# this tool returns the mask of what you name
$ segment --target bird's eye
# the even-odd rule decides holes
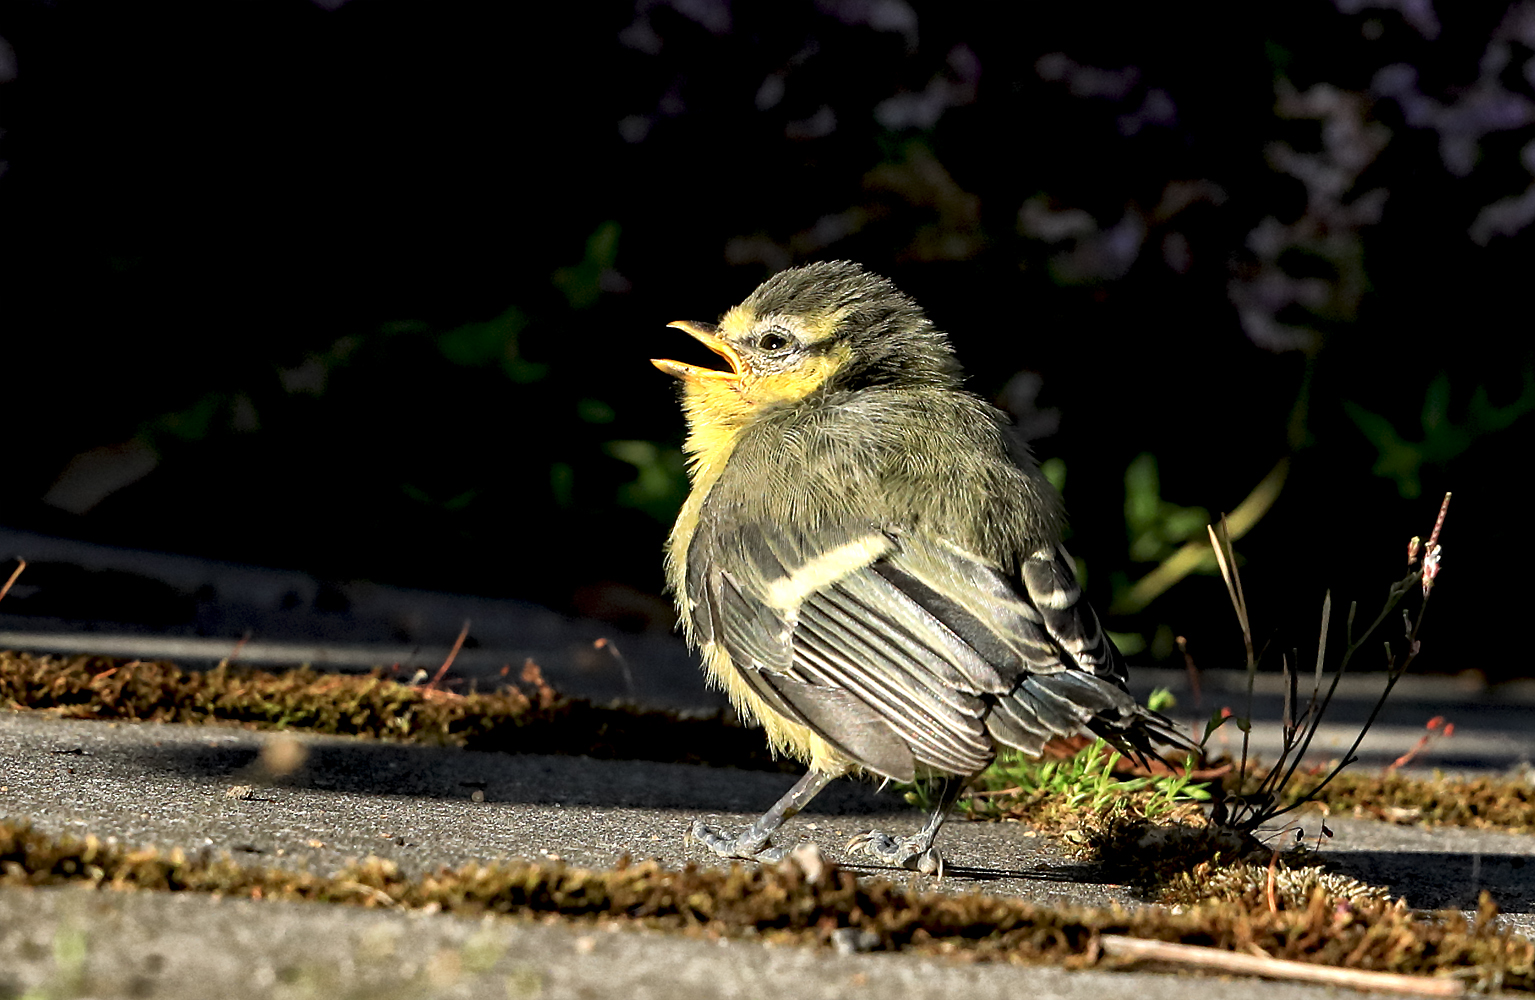
[[[759,340],[758,347],[765,351],[777,351],[782,349],[789,344],[789,340],[783,336],[776,333],[767,333]]]

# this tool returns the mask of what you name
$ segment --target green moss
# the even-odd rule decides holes
[[[1106,816],[1111,810],[1129,807],[1138,815],[1150,820],[1173,821],[1199,814],[1199,803],[1210,799],[1210,792],[1200,783],[1162,768],[1159,773],[1145,773],[1145,768],[1135,768],[1101,740],[1077,739],[1057,742],[1068,755],[1036,760],[1006,753],[973,780],[972,786],[958,804],[960,813],[973,819],[1021,821],[1046,832],[1061,834],[1076,830],[1093,818]],[[1129,768],[1143,773],[1122,774]]]

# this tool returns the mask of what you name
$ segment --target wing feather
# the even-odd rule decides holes
[[[1137,727],[1146,715],[1124,691],[1125,665],[1082,596],[1073,562],[1060,546],[1038,548],[1011,572],[942,539],[854,524],[797,531],[705,518],[689,551],[688,599],[708,608],[692,618],[702,641],[720,644],[736,669],[771,708],[818,733],[852,760],[876,773],[908,781],[918,765],[945,773],[970,774],[986,766],[999,743],[1036,754],[1050,738],[1090,731],[1111,736]],[[1130,733],[1138,747],[1145,736]]]
[[[851,690],[882,715],[911,745],[919,761],[934,767],[966,774],[983,766],[993,754],[980,721],[984,708],[980,700],[935,677],[924,660],[894,646],[879,632],[883,620],[859,616],[836,602],[836,587],[830,593],[815,595],[801,607],[794,641],[795,675],[809,667],[825,682]]]
[[[933,733],[896,727],[912,714],[885,690],[880,689],[872,676],[866,673],[844,673],[838,666],[821,662],[825,683],[812,686],[818,690],[839,690],[847,692],[884,720],[896,720],[888,724],[893,732],[898,732],[909,758],[929,766],[952,769],[957,773],[969,773],[976,769],[968,756],[956,753],[933,737]],[[859,762],[872,770],[904,780],[911,778],[891,774],[866,757],[858,756]],[[806,662],[816,663],[816,655],[812,653],[806,656]]]
[[[1095,611],[1082,599],[1073,562],[1062,546],[1039,549],[1023,561],[1020,574],[1029,601],[1039,612],[1047,631],[1071,666],[1091,674],[1113,677],[1123,686],[1128,679],[1128,672],[1122,658],[1102,630]]]
[[[805,684],[784,675],[763,674],[758,677],[760,682],[774,689],[777,695],[794,706],[800,718],[850,759],[857,761],[870,770],[895,780],[909,782],[915,778],[915,760],[907,742],[874,710],[854,692],[836,686]]]
[[[989,732],[1001,743],[1032,755],[1040,753],[1045,743],[1057,734],[1038,719],[1022,701],[1009,698],[998,702],[987,717],[986,724]]]

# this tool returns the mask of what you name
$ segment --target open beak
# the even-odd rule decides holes
[[[716,328],[713,324],[691,321],[675,321],[667,326],[683,330],[726,360],[730,366],[729,371],[701,367],[664,359],[652,359],[652,364],[662,371],[675,377],[686,380],[714,379],[735,381],[739,379],[743,371],[742,359],[736,350],[716,333]]]

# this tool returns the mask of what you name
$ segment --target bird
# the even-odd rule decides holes
[[[1151,742],[1188,746],[1170,721],[1140,705],[1127,692],[1127,666],[1082,593],[1074,562],[1063,546],[1064,504],[1002,412],[966,389],[949,337],[894,283],[850,261],[823,261],[779,271],[716,322],[671,322],[724,359],[724,369],[651,359],[679,383],[690,489],[666,543],[666,577],[686,639],[699,651],[710,683],[724,690],[743,720],[760,724],[772,749],[808,764],[807,773],[758,820],[735,834],[697,820],[686,835],[721,858],[776,861],[788,852],[773,837],[829,783],[845,775],[935,784],[934,807],[918,833],[906,836],[868,830],[847,844],[850,853],[941,878],[946,861],[933,842],[966,783],[1006,748],[1035,756],[1053,738],[1092,733],[1135,757],[1157,756]]]

